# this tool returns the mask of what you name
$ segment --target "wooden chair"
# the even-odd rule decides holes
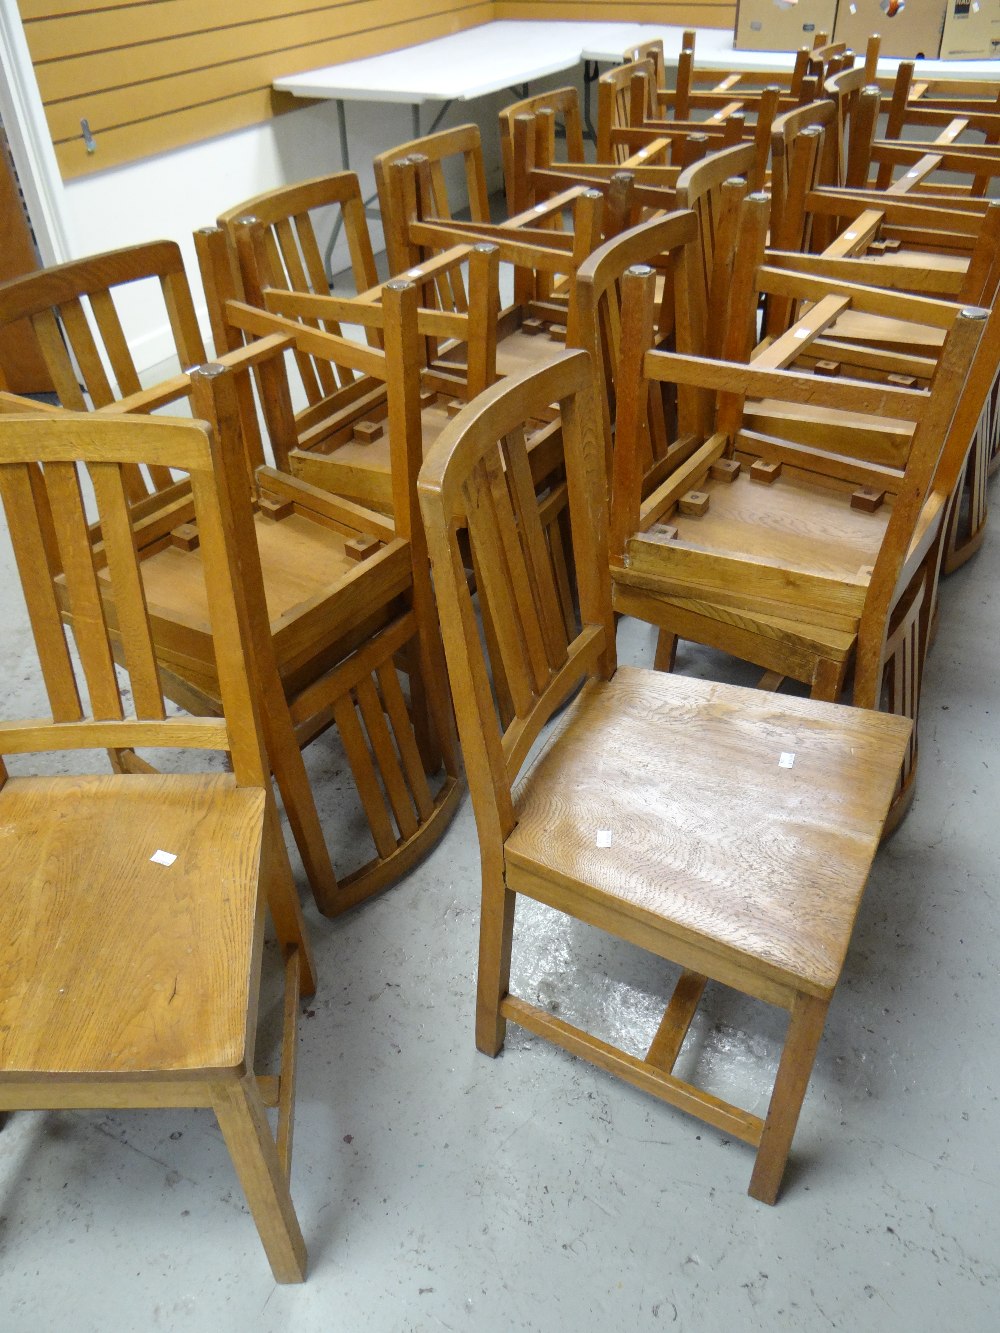
[[[739,353],[726,362],[650,350],[654,300],[653,275],[634,270],[623,279],[623,326],[614,471],[610,549],[615,607],[661,627],[658,663],[669,666],[678,634],[722,649],[765,668],[774,678],[791,677],[809,684],[814,698],[839,699],[860,634],[882,634],[890,608],[881,593],[896,586],[939,464],[944,443],[986,315],[874,292],[866,296],[814,286],[814,303],[802,321],[757,354],[749,366],[737,364],[750,348],[737,337],[728,345]],[[938,320],[950,331],[926,389],[793,373],[787,369],[848,300]],[[648,433],[658,425],[647,407],[660,382],[678,386],[678,440],[661,452],[682,460],[647,495],[642,492]],[[765,269],[755,279],[757,287],[790,290]],[[687,346],[698,346],[697,319],[687,332]],[[738,310],[730,319],[740,335]]]
[[[441,608],[447,655],[480,840],[483,880],[476,1033],[478,1049],[495,1057],[511,1021],[758,1149],[749,1194],[767,1204],[775,1201],[833,989],[836,984],[911,724],[891,717],[616,666],[613,618],[604,567],[603,459],[586,355],[582,353],[495,387],[461,412],[426,462],[419,483]],[[681,969],[676,989],[645,1057],[635,1057],[509,990],[515,905],[521,894],[651,952]],[[789,1010],[790,1023],[768,1111],[763,1120],[704,1091],[673,1070],[708,979]],[[556,400],[560,405],[579,593],[579,624],[567,633],[554,609],[555,592],[525,465],[520,422]],[[482,648],[462,557],[465,539],[479,556],[479,598],[492,606],[499,639],[491,663]],[[517,694],[516,718],[504,727],[494,709],[489,669],[499,658]],[[525,761],[548,721],[583,686],[530,767]]]
[[[307,392],[307,405],[294,415],[295,437],[282,465],[309,483],[374,508],[392,521],[400,496],[394,488],[393,467],[405,454],[402,444],[392,445],[394,430],[414,433],[405,446],[414,450],[417,461],[457,406],[496,378],[496,344],[499,303],[498,264],[494,246],[453,247],[425,264],[411,267],[404,282],[418,291],[414,339],[405,338],[409,353],[416,356],[413,405],[391,419],[389,386],[392,373],[385,340],[389,319],[386,297],[395,284],[382,284],[349,298],[271,284],[266,225],[252,214],[233,218],[229,235],[237,253],[245,301],[236,300],[233,286],[226,298],[218,275],[212,284],[224,297],[219,317],[233,346],[249,339],[280,335],[291,341]],[[203,267],[225,274],[227,260],[219,229],[204,229],[198,237]],[[446,292],[449,305],[463,308],[442,310],[441,292]],[[359,335],[344,337],[349,325],[361,330]]]
[[[377,156],[375,166],[391,268],[404,273],[455,246],[480,242],[496,246],[500,261],[514,266],[514,303],[499,313],[496,344],[496,370],[501,376],[537,364],[540,358],[560,356],[565,335],[567,292],[565,278],[601,238],[602,214],[601,197],[584,182],[496,225],[490,221],[479,130],[473,125],[431,135]],[[442,310],[464,312],[472,309],[464,286],[458,281],[437,290]],[[463,168],[468,196],[468,220],[455,216],[465,208],[465,198],[450,196],[447,184],[449,161],[452,169]],[[574,209],[574,230],[566,230],[563,215],[567,209]]]
[[[995,80],[961,80],[929,79],[918,73],[914,61],[901,61],[894,77],[877,80],[888,105],[886,137],[892,139],[899,138],[904,124],[922,125],[939,124],[942,115],[950,119],[956,115],[975,117],[1000,111],[1000,93]]]
[[[421,530],[412,487],[421,458],[454,412],[495,379],[499,302],[496,246],[455,247],[410,270],[406,282],[397,280],[350,300],[259,287],[260,275],[266,271],[266,258],[261,252],[261,225],[252,217],[235,224],[244,282],[257,305],[228,300],[224,314],[229,327],[251,337],[288,336],[299,351],[329,364],[327,368],[344,387],[321,403],[323,416],[284,458],[299,482],[342,496],[357,497],[389,516],[378,532],[398,521],[411,536]],[[547,534],[563,572],[561,587],[567,608],[571,602],[571,577],[562,557],[560,527],[565,500],[551,462],[551,438],[557,426],[548,412],[535,424],[530,443],[531,464],[536,483],[548,493]],[[316,321],[355,322],[386,345],[384,354],[313,326]],[[452,308],[414,307],[401,331],[399,288],[432,291]],[[427,354],[441,334],[451,336],[443,356]],[[437,638],[432,609],[422,631]],[[450,359],[463,343],[467,353],[464,366]],[[415,573],[415,585],[427,581],[426,562]],[[467,299],[455,301],[456,290],[466,291]]]
[[[0,815],[0,878],[5,929],[0,1002],[0,1109],[207,1107],[214,1109],[277,1282],[301,1282],[307,1254],[289,1192],[298,996],[315,990],[312,964],[270,785],[262,741],[257,644],[265,628],[246,573],[253,546],[243,467],[200,422],[62,414],[0,416],[0,488],[52,718],[4,722],[1,728]],[[137,463],[187,473],[206,559],[204,566],[222,697],[222,716],[168,716],[156,661],[155,636],[133,540],[129,478]],[[269,904],[283,957],[285,989],[281,1077],[255,1077],[254,1050],[265,904]],[[106,748],[130,752],[139,747],[159,753],[191,753],[194,771],[96,773],[83,752]],[[55,544],[73,610],[79,664],[70,656],[47,568]],[[126,651],[131,700],[121,690],[101,599],[105,580],[113,586],[114,627]],[[80,485],[87,469],[103,534],[99,566],[95,564]],[[75,775],[32,775],[32,757],[68,751]],[[232,771],[207,770],[193,752],[212,750],[228,755]],[[268,1126],[264,1106],[279,1107],[277,1135]]]
[[[677,634],[718,647],[768,668],[762,684],[775,689],[787,675],[810,683],[814,697],[838,698],[853,668],[853,700],[861,706],[903,708],[915,719],[941,552],[938,540],[997,363],[999,324],[990,326],[978,342],[986,311],[958,314],[921,406],[906,409],[901,390],[888,385],[773,373],[773,366],[793,364],[795,340],[806,324],[769,346],[746,368],[638,350],[649,345],[648,336],[626,326],[621,339],[633,360],[633,386],[639,385],[639,360],[650,377],[657,362],[672,384],[718,388],[717,434],[683,432],[707,404],[680,404],[682,465],[655,490],[642,495],[629,470],[641,480],[645,449],[636,453],[636,422],[648,385],[630,397],[624,357],[620,372],[611,547],[616,608],[661,626],[656,664],[671,669]],[[650,310],[637,314],[638,284],[651,285],[648,275],[626,274],[624,304],[634,322],[650,320]],[[915,767],[915,752],[904,770],[891,817],[893,827],[909,804]],[[750,391],[768,396],[736,407],[730,419],[721,396],[726,390],[740,392],[742,374]],[[820,323],[831,311],[817,298],[810,318]],[[914,433],[897,434],[901,419],[920,419]],[[631,485],[631,506],[622,506],[623,486]],[[963,396],[967,369],[974,364],[976,373]],[[879,430],[878,415],[890,418]]]
[[[683,167],[674,158],[674,141],[657,133],[645,137],[649,140],[621,163],[563,161],[557,158],[554,116],[544,109],[531,114],[521,114],[513,118],[511,146],[511,187],[508,197],[511,216],[503,226],[504,233],[516,228],[523,242],[525,227],[564,227],[566,210],[582,190],[597,189],[605,196],[600,229],[603,236],[615,234],[625,226],[634,224],[635,212],[669,208],[673,202],[663,196],[674,187]],[[573,232],[581,231],[574,220]],[[554,196],[559,211],[553,209]]]
[[[943,296],[964,304],[992,306],[1000,273],[996,259],[1000,248],[1000,208],[987,200],[968,200],[970,208],[958,209],[941,195],[920,193],[918,179],[904,177],[881,193],[814,189],[803,195],[804,180],[798,180],[798,203],[788,207],[787,216],[798,221],[799,237],[792,232],[774,238],[784,249],[769,256],[771,264],[932,296]],[[829,330],[820,349],[827,362],[840,368],[867,359],[876,348],[886,370],[900,375],[912,374],[911,356],[937,356],[943,332],[848,311]],[[976,434],[965,474],[962,499],[954,506],[944,561],[945,573],[959,567],[980,548],[988,515],[986,479],[990,460],[998,446],[995,416],[987,412]],[[765,325],[771,337],[786,328],[794,310],[790,303],[769,301]],[[792,254],[790,248],[835,233],[818,258]],[[839,196],[849,199],[838,208],[834,201]],[[895,367],[885,358],[897,354]]]
[[[412,254],[405,212],[401,208],[391,169],[394,164],[408,160],[417,155],[425,160],[434,214],[443,219],[453,219],[457,213],[467,210],[470,222],[483,224],[491,221],[489,194],[478,125],[468,124],[427,135],[379,154],[372,161],[378,193],[390,271],[395,274],[404,272],[410,265]],[[449,189],[446,171],[461,174],[464,190]]]
[[[270,761],[316,902],[327,915],[345,910],[395,881],[435,844],[457,806],[460,790],[447,706],[430,683],[440,676],[436,626],[431,604],[414,487],[421,452],[408,459],[406,432],[394,433],[399,462],[396,501],[403,507],[392,522],[374,510],[328,494],[266,465],[250,371],[261,375],[264,415],[273,452],[283,469],[299,438],[281,358],[295,345],[279,335],[227,354],[228,369],[201,380],[199,414],[213,422],[244,459],[246,484],[254,503],[254,532],[270,626],[269,651],[277,664],[261,709]],[[147,246],[63,265],[0,287],[0,321],[30,318],[61,391],[73,406],[84,406],[71,357],[87,372],[92,398],[102,413],[150,412],[188,399],[199,385],[186,373],[115,400],[84,310],[84,298],[100,318],[118,381],[128,386],[129,351],[113,304],[123,281],[132,281],[148,259]],[[202,588],[202,554],[189,487],[165,473],[135,470],[129,478],[133,522],[154,621],[160,676],[171,698],[185,707],[207,710],[221,706],[213,637]],[[336,721],[372,834],[372,855],[337,876],[300,749]],[[401,323],[393,355],[401,359],[414,313],[415,292],[392,292]],[[174,264],[168,309],[190,303],[177,246],[164,242]],[[410,668],[410,713],[389,679],[397,656]],[[385,366],[387,352],[360,346],[354,370]],[[372,699],[382,699],[393,745],[387,741]],[[364,744],[355,709],[360,707],[371,746]],[[396,376],[392,393],[405,399],[404,377]],[[440,787],[431,792],[427,778],[441,769]],[[355,856],[365,844],[356,838],[346,853]]]

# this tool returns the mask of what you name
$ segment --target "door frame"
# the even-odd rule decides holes
[[[0,112],[42,262],[46,266],[63,262],[74,256],[67,218],[66,192],[51,139],[16,0],[0,0]]]

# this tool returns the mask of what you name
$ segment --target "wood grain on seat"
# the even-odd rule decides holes
[[[892,764],[911,727],[906,719],[847,712],[838,706],[748,692],[721,684],[632,668],[619,668],[611,682],[590,681],[515,791],[516,827],[505,845],[509,882],[518,886],[517,868],[533,872],[596,901],[610,899],[613,909],[676,942],[690,941],[714,954],[731,956],[782,983],[827,996],[840,972],[895,777]],[[597,846],[597,829],[612,833],[611,849]],[[782,755],[795,756],[791,768],[780,767]]]

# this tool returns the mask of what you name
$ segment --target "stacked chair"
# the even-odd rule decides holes
[[[1,822],[26,834],[0,852],[11,873],[0,1106],[203,1105],[215,1109],[278,1280],[302,1279],[306,1255],[289,1195],[296,1005],[315,979],[271,783],[273,778],[319,910],[334,916],[396,882],[436,845],[457,808],[467,774],[484,867],[475,1041],[496,1056],[513,1021],[756,1148],[750,1195],[773,1204],[873,856],[914,797],[921,683],[945,573],[978,549],[1000,440],[1000,206],[990,200],[1000,161],[999,94],[925,86],[905,64],[892,87],[877,86],[875,42],[863,61],[822,37],[786,78],[699,73],[690,34],[672,90],[664,88],[662,49],[639,47],[599,81],[595,154],[575,88],[523,98],[500,116],[507,216],[493,216],[478,127],[441,130],[375,159],[390,278],[379,279],[357,177],[343,171],[234,203],[194,237],[215,349],[209,361],[177,245],[161,241],[64,265],[0,286],[0,322],[35,338],[58,392],[50,407],[0,391],[0,485],[52,717],[2,727]],[[676,967],[677,985],[645,1057],[622,1050],[509,992],[514,918],[519,894],[644,948]],[[680,1051],[709,981],[788,1010],[789,1030],[765,1116],[720,1101],[678,1072]],[[142,384],[119,310],[121,293],[141,282],[159,288],[179,367],[160,384]],[[281,1075],[254,1075],[253,1035],[265,905],[279,942],[286,986]],[[357,819],[322,823],[321,762],[307,768],[302,749],[333,728],[357,792]],[[741,658],[760,673],[756,690],[684,676],[684,639]],[[110,775],[22,777],[23,755],[55,749],[107,751]],[[48,945],[45,890],[79,893],[73,967]],[[653,670],[617,667],[614,631],[625,614],[657,629]],[[352,276],[332,290],[321,255],[330,236],[345,238]],[[101,831],[72,875],[62,846],[84,818]],[[180,752],[215,750],[228,768],[177,772]],[[81,1019],[60,1019],[67,993]]]
[[[90,405],[101,414],[149,411],[192,398],[196,413],[211,421],[232,415],[254,508],[254,531],[271,631],[263,648],[275,661],[262,714],[270,761],[318,906],[329,915],[347,909],[395,880],[434,844],[454,812],[460,792],[450,719],[416,502],[415,479],[421,454],[409,427],[414,389],[403,369],[416,334],[416,289],[406,283],[387,292],[398,336],[383,349],[343,342],[346,361],[390,388],[393,415],[404,427],[391,433],[397,462],[394,519],[296,480],[286,469],[266,466],[250,374],[258,373],[272,453],[285,464],[302,427],[294,417],[282,358],[292,341],[279,335],[233,353],[198,382],[185,371],[148,390],[141,390],[114,300],[135,282],[160,284],[182,366],[206,362],[180,254],[175,244],[163,242],[63,265],[7,284],[0,295],[0,324],[26,323],[38,339],[63,403],[80,410],[87,406],[76,377],[80,372]],[[185,707],[220,707],[213,636],[198,589],[204,559],[188,486],[160,468],[130,474],[131,511],[156,638],[158,669],[167,695]],[[334,868],[300,749],[336,720],[370,831],[372,851],[340,879]],[[90,307],[116,386],[112,385],[84,309]],[[393,666],[395,659],[405,660],[409,681],[408,707]],[[103,538],[96,526],[91,535],[98,556]],[[439,773],[436,792],[428,784]]]

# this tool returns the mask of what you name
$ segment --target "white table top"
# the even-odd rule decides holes
[[[274,88],[302,97],[421,104],[428,101],[469,100],[572,68],[580,64],[581,36],[576,29],[593,25],[540,21],[495,21],[445,37],[377,56],[274,79]]]
[[[667,64],[677,62],[684,28],[664,25],[536,20],[499,20],[398,51],[275,79],[273,87],[300,97],[423,104],[428,101],[466,101],[574,68],[581,60],[618,62],[628,47],[659,38],[663,40]],[[696,67],[705,70],[721,69],[748,72],[791,71],[794,59],[793,53],[734,50],[732,33],[727,29],[697,28]],[[923,60],[918,62],[918,77],[930,79],[975,79],[1000,77],[1000,60],[958,61]],[[879,61],[879,74],[894,76],[900,60],[887,58]]]

